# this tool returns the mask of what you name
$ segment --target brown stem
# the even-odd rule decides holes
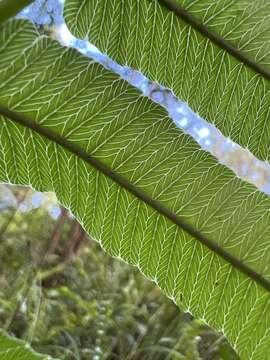
[[[64,252],[62,260],[67,261],[71,259],[72,257],[78,253],[79,249],[85,238],[85,232],[81,226],[76,219],[74,219],[69,238],[69,243],[65,252]]]
[[[50,255],[53,254],[58,246],[59,242],[61,238],[63,228],[68,216],[68,210],[63,207],[61,207],[61,213],[57,220],[51,239],[49,246],[49,247],[45,256],[45,258]]]

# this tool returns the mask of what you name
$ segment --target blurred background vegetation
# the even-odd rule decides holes
[[[60,359],[73,360],[93,359],[162,360],[176,359],[195,360],[199,359],[208,360],[234,360],[238,358],[224,337],[178,309],[171,300],[167,299],[153,283],[146,279],[134,268],[118,260],[107,256],[96,242],[90,239],[79,224],[65,209],[58,205],[53,195],[37,193],[28,188],[0,185],[0,327],[5,329],[8,333],[29,342],[34,349]]]

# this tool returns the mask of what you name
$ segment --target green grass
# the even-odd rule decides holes
[[[174,303],[165,297],[155,285],[144,277],[138,270],[118,260],[107,256],[97,243],[87,237],[75,220],[64,212],[57,220],[51,218],[48,211],[54,202],[54,198],[47,198],[42,207],[23,212],[11,206],[2,211],[0,223],[0,261],[2,265],[0,272],[0,327],[4,328],[10,333],[29,342],[35,350],[66,360],[102,359],[155,360],[184,359],[189,360],[204,359],[215,360],[220,359],[231,360],[238,359],[224,337],[178,309]],[[21,204],[17,207],[26,209],[31,201],[32,192],[26,188],[5,187],[4,192],[11,190]],[[59,242],[52,254],[44,257],[54,238],[57,230],[60,235]],[[80,243],[74,251],[74,244],[79,237],[79,233],[83,235]]]

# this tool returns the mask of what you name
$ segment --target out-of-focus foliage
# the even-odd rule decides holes
[[[223,337],[190,316],[181,312],[171,301],[166,298],[154,284],[144,278],[136,269],[105,255],[97,243],[89,239],[75,219],[63,207],[56,218],[58,206],[52,196],[43,195],[40,197],[27,188],[4,187],[11,194],[12,202],[2,207],[0,221],[0,326],[10,333],[29,342],[35,350],[61,359],[72,360],[124,359],[135,360],[139,359],[160,360],[178,359],[231,360],[238,359]]]

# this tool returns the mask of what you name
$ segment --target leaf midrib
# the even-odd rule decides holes
[[[71,142],[62,136],[39,124],[33,121],[24,115],[13,111],[0,104],[0,114],[9,120],[34,131],[47,139],[64,148],[86,162],[112,180],[120,186],[145,203],[160,214],[164,216],[212,251],[221,257],[226,261],[253,280],[265,289],[270,292],[270,283],[260,274],[255,271],[237,258],[226,251],[223,248],[216,244],[199,231],[194,228],[193,226],[186,222],[184,218],[176,214],[165,206],[144,192],[120,175],[114,171],[108,166],[104,164],[98,159],[89,154],[79,146]]]
[[[211,30],[199,20],[178,4],[173,0],[158,0],[159,3],[164,6],[175,14],[175,15],[183,20],[193,28],[201,33],[205,37],[209,39],[219,47],[227,52],[239,61],[241,62],[266,79],[270,81],[270,70],[261,65],[251,58],[247,56],[247,54],[239,49],[233,46],[231,43],[215,32]]]

